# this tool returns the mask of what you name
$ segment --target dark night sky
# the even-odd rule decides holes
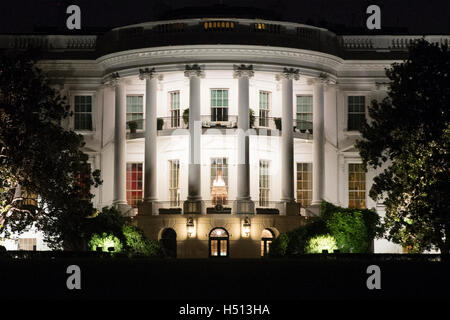
[[[208,6],[222,2],[227,6],[256,7],[274,12],[285,20],[324,26],[333,30],[333,25],[344,25],[348,28],[365,28],[366,15],[365,10],[369,4],[379,4],[382,10],[382,27],[407,28],[403,33],[418,34],[450,34],[450,0],[357,0],[265,0],[251,1],[213,0],[209,1],[191,0],[72,0],[17,0],[11,1],[1,0],[0,5],[0,33],[30,33],[38,27],[55,27],[64,32],[66,16],[65,9],[69,4],[77,4],[81,7],[82,15],[82,32],[90,32],[97,28],[103,29],[157,19],[164,12],[169,8],[178,9],[191,6]]]

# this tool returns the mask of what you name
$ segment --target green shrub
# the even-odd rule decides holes
[[[249,111],[249,127],[252,128],[254,127],[256,117],[255,119],[255,117],[254,110],[250,108]]]
[[[101,251],[106,252],[112,252],[117,253],[122,251],[123,246],[120,240],[116,237],[110,234],[104,233],[101,234],[103,235],[95,234],[94,233],[88,244],[90,249],[93,251],[97,251],[97,248],[101,248]],[[110,248],[112,248],[115,250],[110,250]]]
[[[336,243],[336,241],[334,237],[330,235],[319,235],[314,237],[310,238],[305,248],[305,253],[322,253],[323,250],[327,250],[329,252],[333,252],[333,250],[338,249]]]
[[[123,225],[123,233],[126,241],[125,246],[126,252],[131,255],[152,256],[162,256],[162,250],[158,241],[154,240],[150,240],[146,238],[142,231],[138,228],[134,226],[130,225]]]
[[[338,249],[342,252],[365,253],[369,253],[371,249],[371,243],[374,238],[382,236],[383,232],[378,214],[375,211],[366,209],[354,209],[338,207],[325,201],[321,203],[320,216],[314,219],[314,221],[286,233],[280,234],[280,236],[272,242],[270,250],[270,257],[294,256],[309,253],[315,250],[312,246],[318,246],[318,242],[325,241],[326,237],[333,237],[336,247],[332,249]]]

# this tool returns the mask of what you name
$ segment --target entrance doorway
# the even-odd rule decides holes
[[[167,257],[171,257],[176,258],[177,254],[177,242],[176,238],[177,236],[175,231],[171,228],[167,228],[165,229],[164,229],[161,236],[161,240],[160,240],[164,253]]]
[[[225,229],[221,228],[215,228],[210,232],[209,239],[209,256],[212,257],[228,257],[229,253],[229,235],[227,231]]]

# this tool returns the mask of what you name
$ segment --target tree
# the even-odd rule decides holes
[[[366,167],[380,168],[369,194],[375,200],[383,200],[386,207],[386,216],[384,220],[388,239],[418,252],[439,248],[442,254],[449,254],[450,246],[450,100],[450,53],[447,46],[440,46],[420,40],[410,46],[408,57],[403,63],[395,63],[385,72],[390,81],[387,97],[380,102],[372,101],[369,107],[370,122],[362,128],[362,139],[356,145]]]
[[[57,91],[51,88],[48,81],[40,70],[36,66],[31,54],[3,53],[0,57],[0,223],[0,233],[4,232],[7,236],[11,233],[20,232],[33,225],[43,232],[46,240],[52,248],[63,248],[71,250],[80,250],[86,248],[85,230],[86,218],[95,212],[91,200],[90,188],[101,183],[98,170],[92,173],[87,161],[89,157],[80,150],[84,144],[82,136],[65,129],[59,124],[70,115],[69,107]],[[29,206],[25,201],[16,201],[18,187],[29,195],[37,195],[36,205]]]

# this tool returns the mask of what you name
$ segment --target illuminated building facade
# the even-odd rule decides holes
[[[38,65],[48,73],[55,87],[68,97],[74,115],[64,126],[83,134],[92,169],[101,169],[103,184],[93,191],[97,208],[115,205],[125,214],[132,216],[150,239],[160,239],[170,253],[179,257],[259,257],[268,253],[272,239],[307,222],[309,217],[317,215],[322,199],[343,207],[374,208],[383,216],[383,206],[369,198],[368,191],[377,172],[364,170],[354,143],[361,136],[359,130],[367,117],[367,107],[372,99],[381,99],[386,96],[385,68],[405,58],[408,43],[420,36],[338,35],[325,29],[294,23],[256,19],[222,18],[196,18],[151,22],[117,28],[100,35],[0,35],[0,48],[18,49],[39,46],[46,52]],[[374,252],[402,252],[400,248],[382,239],[374,243]],[[448,43],[450,36],[427,36],[428,41]]]

